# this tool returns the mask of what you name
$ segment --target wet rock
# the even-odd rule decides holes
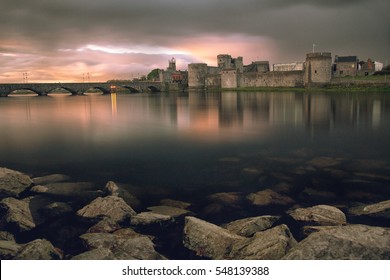
[[[263,174],[265,173],[260,169],[255,167],[248,167],[241,170],[241,175],[244,179],[249,180],[254,180]]]
[[[77,216],[88,219],[102,219],[106,217],[110,218],[116,222],[120,222],[125,220],[131,216],[135,215],[136,213],[122,198],[114,196],[108,196],[103,198],[99,197],[94,200],[89,204],[77,211]]]
[[[240,241],[234,243],[231,249],[229,256],[230,259],[243,260],[277,260],[282,258],[292,248],[297,245],[297,242],[292,235],[289,229],[286,225],[283,224],[276,227],[269,229],[265,231],[255,233],[255,235],[251,238]]]
[[[320,225],[324,226],[335,225],[341,225],[346,224],[346,217],[344,213],[336,207],[325,205],[318,205],[312,207],[304,208],[300,208],[293,210],[288,213],[292,218],[298,222],[308,225]]]
[[[62,202],[53,202],[55,203],[51,203],[43,207],[39,210],[41,214],[48,218],[55,218],[62,217],[65,215],[72,213],[73,211],[72,207],[66,203]]]
[[[73,257],[71,260],[115,260],[117,259],[110,249],[106,248],[99,248],[91,250],[90,250]]]
[[[111,233],[121,228],[119,224],[111,219],[110,218],[106,218],[94,225],[87,230],[87,233]]]
[[[349,209],[349,214],[355,216],[363,216],[373,218],[390,219],[390,200],[386,200],[378,203],[367,205],[360,206]]]
[[[383,169],[387,167],[387,162],[382,160],[357,160],[347,166],[347,167],[350,171],[357,172],[365,172],[379,169]]]
[[[42,185],[37,185],[33,186],[30,190],[32,193],[39,194],[46,193],[50,190],[48,188]]]
[[[122,187],[119,186],[112,181],[108,181],[105,187],[105,190],[109,195],[121,197],[127,204],[133,208],[139,208],[141,204],[139,200],[133,195],[128,191]]]
[[[62,197],[72,197],[83,194],[84,192],[88,192],[95,191],[96,187],[91,183],[87,182],[63,182],[59,183],[54,183],[48,184],[42,187],[35,186],[31,188],[31,191],[37,193],[55,196]]]
[[[317,157],[307,162],[308,165],[313,166],[318,169],[320,169],[337,166],[338,165],[342,163],[343,159],[344,158],[325,157]]]
[[[130,224],[134,226],[148,226],[158,224],[162,224],[172,222],[172,217],[167,215],[160,214],[152,212],[142,212],[140,213],[135,215],[131,217],[131,219]]]
[[[115,259],[124,260],[138,259],[139,260],[161,260],[166,258],[155,251],[153,242],[147,237],[141,235],[135,236],[131,238],[127,236],[125,237],[119,235],[104,233],[87,233],[80,237],[84,243],[87,249],[91,250],[101,248],[109,249],[113,254]]]
[[[3,199],[0,203],[0,210],[1,216],[0,225],[0,229],[10,229],[11,231],[22,232],[28,231],[36,227],[36,224],[31,213],[29,205],[29,200],[23,199],[25,200],[19,200],[11,197]]]
[[[280,218],[279,216],[260,216],[258,217],[253,217],[237,220],[224,225],[224,228],[235,234],[246,237],[252,237],[256,232],[263,231],[272,227]]]
[[[53,174],[49,175],[40,177],[36,177],[32,179],[35,185],[44,185],[54,183],[58,183],[71,181],[71,179],[69,176],[62,174]]]
[[[146,208],[154,213],[162,215],[167,216],[171,218],[177,218],[185,216],[190,214],[192,213],[188,210],[180,208],[168,206],[154,206]]]
[[[306,148],[303,148],[299,149],[292,151],[292,155],[295,156],[302,158],[308,158],[313,157],[315,153],[314,152],[313,150]]]
[[[224,192],[220,193],[216,193],[211,195],[207,197],[209,201],[223,205],[230,206],[228,207],[240,208],[243,201],[242,193],[238,192]]]
[[[295,191],[295,189],[294,185],[284,182],[277,184],[270,187],[271,190],[278,193],[283,194],[289,194]]]
[[[176,200],[168,199],[164,199],[160,201],[160,205],[165,206],[175,207],[177,208],[188,209],[191,205],[191,203]]]
[[[19,195],[33,184],[33,182],[30,177],[20,172],[6,168],[0,167],[0,198],[11,197],[19,198]]]
[[[14,258],[21,249],[23,247],[19,244],[18,244],[13,240],[0,240],[0,259],[3,260],[9,260]]]
[[[356,179],[347,179],[342,181],[343,185],[344,188],[346,192],[353,191],[358,191],[369,192],[377,194],[388,195],[390,194],[390,188],[388,187],[388,183],[381,182],[377,181],[372,181],[368,180],[358,179],[354,178]]]
[[[390,228],[373,227],[364,225],[348,225],[346,226],[340,226],[330,227],[311,234],[288,252],[284,259],[289,259],[304,260],[309,259],[336,260],[345,259],[349,260],[360,259],[372,260],[385,259],[390,259]]]
[[[351,190],[346,192],[345,197],[347,200],[352,201],[368,202],[373,201],[379,201],[382,197],[382,195],[373,193],[372,192],[356,190]]]
[[[55,260],[62,259],[62,255],[52,244],[52,243],[47,240],[43,239],[37,239],[35,240],[30,242],[23,246],[23,247],[14,258],[14,259],[19,260]]]
[[[321,190],[310,188],[307,187],[302,191],[301,196],[304,199],[312,200],[317,201],[334,201],[338,199],[338,196],[334,193],[329,191]]]
[[[254,193],[248,194],[247,198],[252,205],[257,206],[264,206],[277,205],[286,206],[294,204],[296,202],[291,198],[287,196],[283,195],[282,195],[270,189],[265,190]]]
[[[244,237],[239,236],[230,232],[229,231],[218,226],[199,219],[194,217],[186,217],[185,220],[184,234],[184,238],[183,242],[185,247],[195,252],[198,256],[207,257],[213,259],[224,259],[230,252],[233,243],[244,239]]]
[[[374,173],[364,172],[357,172],[353,175],[360,177],[371,180],[386,181],[390,181],[390,177],[388,176]]]

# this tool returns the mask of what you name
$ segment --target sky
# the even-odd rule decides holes
[[[166,69],[170,58],[175,57],[178,69],[186,70],[189,63],[205,62],[211,66],[216,65],[216,55],[221,54],[230,54],[234,57],[242,56],[245,64],[260,60],[268,60],[271,64],[304,61],[306,54],[314,50],[330,52],[334,55],[356,55],[361,60],[373,59],[390,65],[390,0],[195,0],[1,0],[0,31],[0,83],[23,82],[27,72],[28,82],[61,82],[106,81],[112,79],[130,79],[145,75],[155,68]]]

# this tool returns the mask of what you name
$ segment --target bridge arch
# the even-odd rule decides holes
[[[72,95],[77,95],[77,92],[74,90],[68,87],[64,87],[63,86],[59,87],[53,88],[47,91],[46,93],[47,95],[50,94],[63,94],[70,93]],[[64,92],[65,91],[67,92]]]
[[[148,89],[152,92],[160,92],[161,91],[158,87],[152,86],[148,86]]]
[[[130,91],[130,93],[139,93],[139,90],[133,87],[125,85],[121,85],[120,87],[126,89]]]
[[[103,87],[95,86],[94,87],[90,87],[84,90],[83,88],[82,93],[83,95],[87,95],[88,92],[92,92],[97,90],[101,92],[102,94],[102,95],[111,93],[110,92],[109,90]]]
[[[30,87],[26,87],[24,88],[16,89],[12,90],[5,94],[5,96],[21,96],[25,95],[32,96],[36,96],[45,95],[44,93],[35,89],[29,88]]]

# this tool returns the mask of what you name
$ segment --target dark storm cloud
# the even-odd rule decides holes
[[[231,35],[241,34],[246,36],[233,38],[267,38],[276,44],[275,52],[280,62],[302,58],[306,52],[310,51],[314,42],[318,47],[316,49],[342,55],[353,54],[365,59],[369,57],[384,60],[388,59],[390,46],[390,21],[387,14],[390,9],[390,1],[386,0],[251,0],[236,1],[216,0],[139,0],[133,1],[119,0],[2,0],[1,7],[2,15],[0,19],[0,53],[19,53],[32,55],[31,61],[47,62],[51,58],[64,55],[59,49],[73,50],[72,56],[81,59],[76,50],[91,44],[105,46],[133,47],[138,46],[152,46],[168,48],[174,48],[189,39],[199,38],[199,43],[208,43],[201,40],[210,36],[217,36],[223,44],[231,43]],[[67,57],[71,64],[73,58]],[[263,46],[258,46],[260,53]],[[108,59],[100,53],[100,57]],[[190,56],[182,59],[189,60]],[[239,53],[245,57],[246,53]],[[66,57],[61,59],[65,63]]]

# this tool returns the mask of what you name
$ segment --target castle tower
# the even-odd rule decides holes
[[[169,60],[169,66],[167,70],[174,71],[176,71],[176,61],[174,57],[171,57],[173,58]]]
[[[207,68],[207,64],[203,63],[193,63],[188,65],[188,87],[191,88],[205,88],[206,78],[208,72]]]
[[[306,59],[304,67],[304,79],[305,87],[316,86],[323,86],[331,82],[332,74],[332,60],[331,53],[327,52],[321,53],[308,53]]]

